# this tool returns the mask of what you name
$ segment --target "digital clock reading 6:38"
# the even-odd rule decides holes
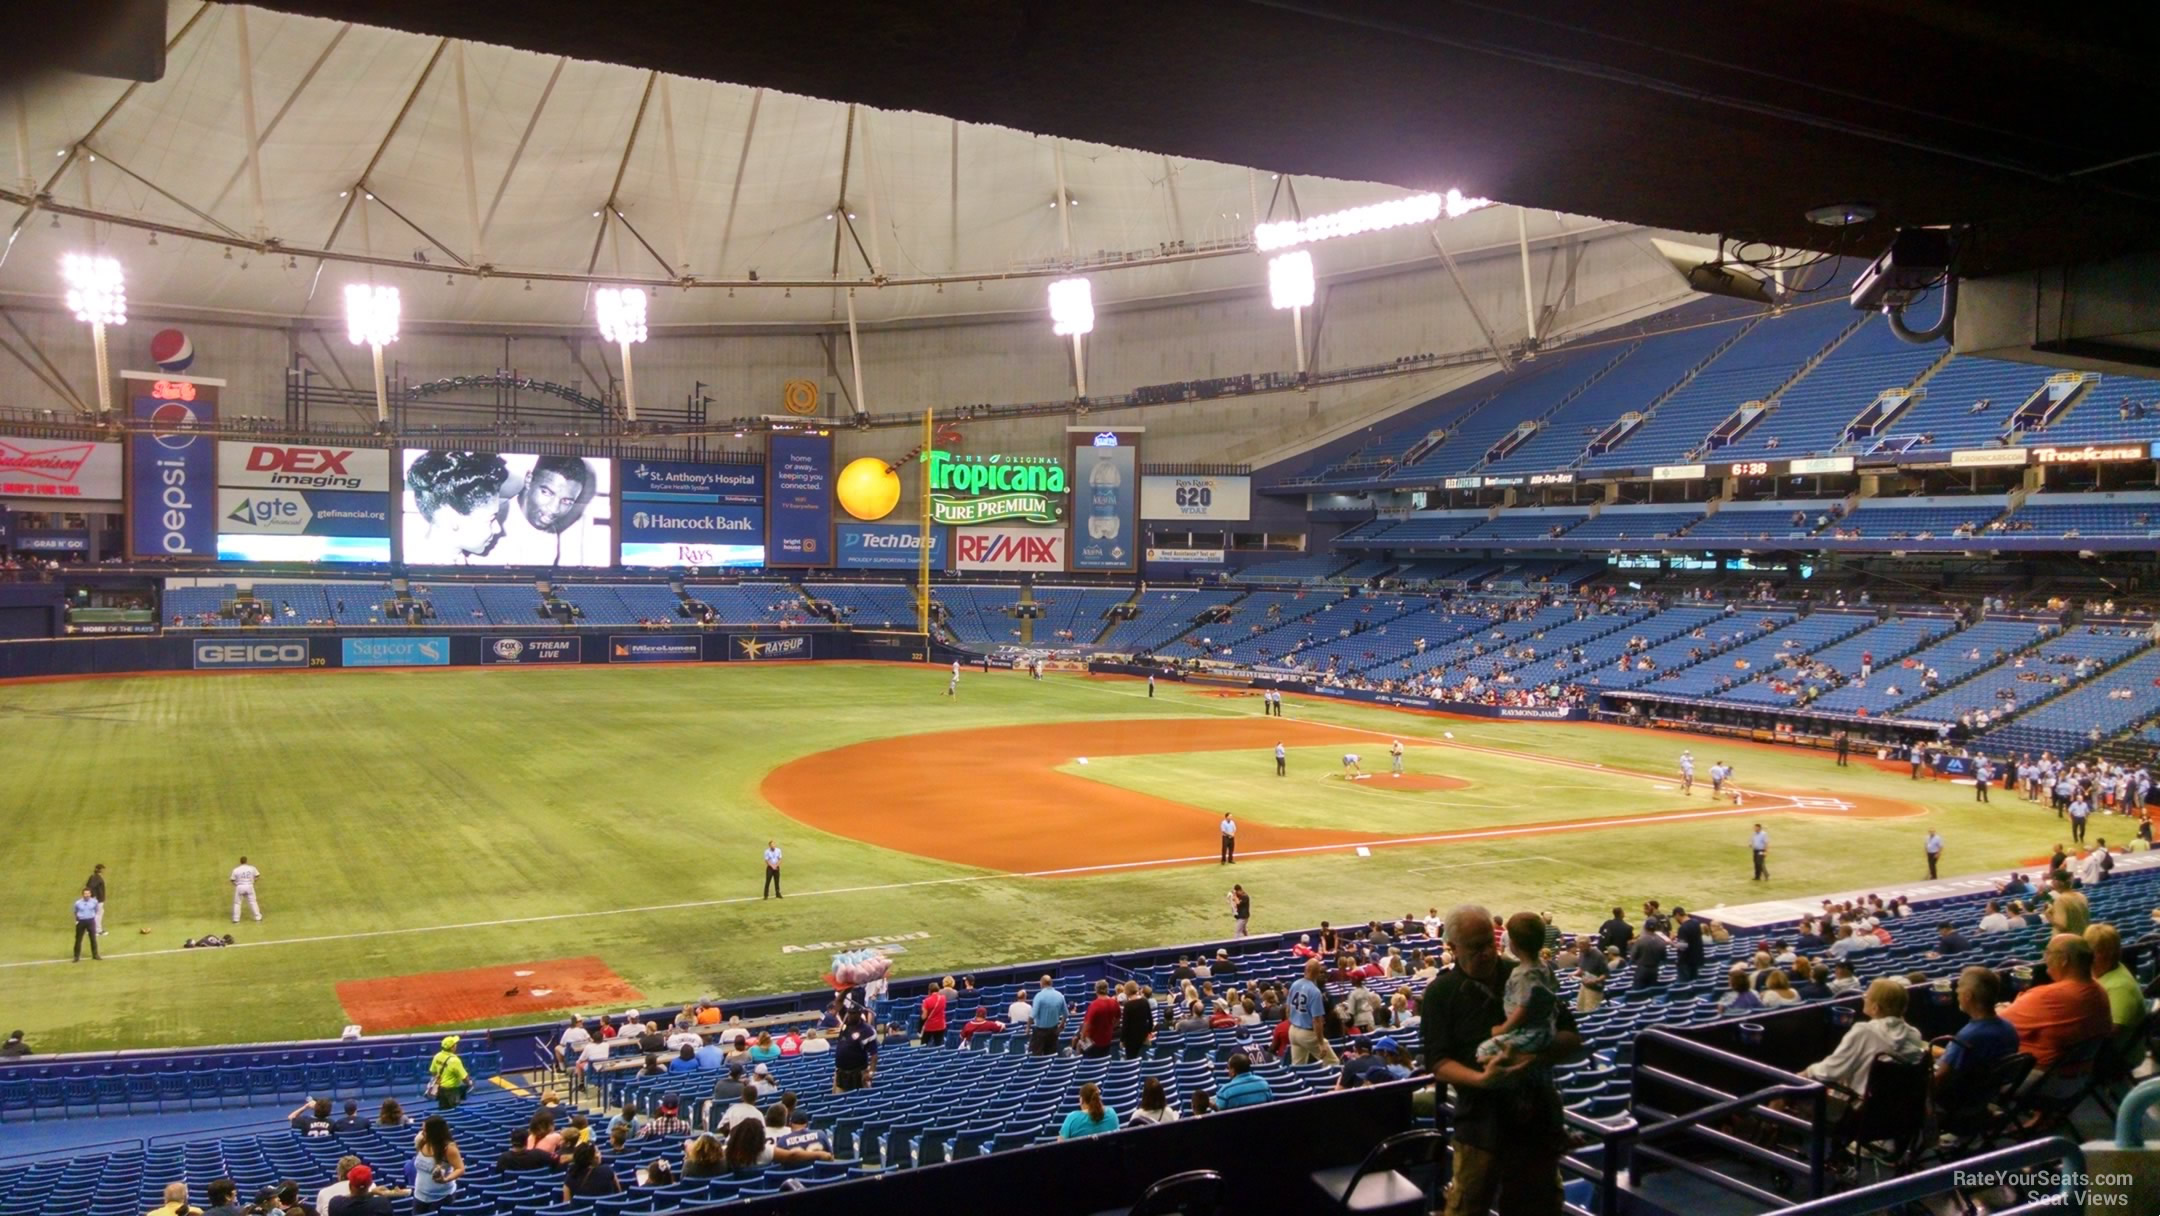
[[[1743,477],[1760,476],[1765,476],[1769,474],[1772,463],[1765,461],[1735,462],[1730,468],[1730,475]]]

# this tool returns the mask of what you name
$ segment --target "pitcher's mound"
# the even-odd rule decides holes
[[[510,1014],[591,1006],[634,1007],[645,1003],[643,995],[594,955],[480,968],[341,982],[336,985],[336,994],[349,1019],[371,1033],[402,1031],[494,1018]]]
[[[1466,788],[1470,783],[1465,780],[1444,775],[1411,773],[1399,776],[1372,774],[1375,788],[1411,791],[1446,791]]]

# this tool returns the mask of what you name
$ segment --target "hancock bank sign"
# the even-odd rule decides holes
[[[1068,489],[1065,471],[1057,456],[1024,457],[1001,454],[962,456],[934,449],[927,454],[933,519],[938,524],[963,525],[1010,521],[1050,524],[1060,522]]]

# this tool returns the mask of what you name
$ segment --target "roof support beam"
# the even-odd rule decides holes
[[[857,106],[849,104],[844,115],[843,149],[840,165],[839,182],[832,217],[835,224],[830,274],[836,280],[839,276],[842,246],[843,227],[847,225],[847,191],[852,160],[853,144]]]
[[[659,73],[649,72],[607,199],[601,211],[600,224],[596,231],[586,271],[589,276],[596,267],[602,245],[612,221],[619,213],[619,190],[636,145]]]
[[[0,267],[4,264],[22,230],[28,221],[81,153],[84,143],[97,137],[141,87],[143,82],[131,82],[82,137],[64,151],[60,164],[36,192],[25,199],[23,209],[14,220],[4,245],[0,245]],[[167,58],[212,7],[210,0],[204,0],[196,10],[166,44]]]
[[[664,159],[668,177],[675,242],[675,264],[687,272],[690,264],[688,233],[678,160],[676,131],[669,78],[663,75],[658,82],[661,104]]]
[[[321,243],[321,249],[327,251],[334,247],[342,229],[368,190],[368,178],[380,162],[389,144],[395,137],[450,43],[450,39],[440,39],[393,119],[384,132],[362,173],[345,193],[345,203],[327,235]],[[311,304],[320,282],[323,265],[318,261],[306,303]]]
[[[255,143],[258,151],[265,146],[291,108],[308,88],[335,49],[339,46],[353,27],[350,23],[340,24],[293,90],[263,127]],[[220,206],[243,175],[247,173],[251,162],[243,161],[232,173],[225,184],[207,204],[207,209],[213,212]]]
[[[1534,295],[1532,284],[1530,250],[1527,236],[1526,209],[1519,206],[1515,208],[1518,243],[1524,296],[1524,308],[1526,319],[1526,341],[1534,348],[1538,339],[1537,302]]]
[[[260,163],[261,139],[255,103],[253,76],[253,60],[246,5],[237,5],[232,8],[238,56],[238,80],[246,143],[245,169],[249,177],[254,237],[259,240],[267,235],[268,225]]]
[[[480,239],[476,242],[475,253],[479,253],[509,184],[517,169],[537,125],[567,62],[567,57],[558,57],[547,81],[524,128],[507,166],[480,224]]]
[[[726,214],[724,219],[716,264],[717,269],[725,270],[745,169],[756,130],[761,104],[766,91],[760,87],[752,92],[750,110],[744,129],[730,191]]]
[[[87,418],[94,416],[96,412],[76,391],[65,375],[44,353],[37,343],[21,326],[11,311],[0,308],[0,317],[22,342],[27,354],[1,339],[0,345],[80,414]]]
[[[1437,227],[1427,230],[1430,240],[1471,315],[1504,372],[1512,370],[1512,362],[1463,280],[1457,263],[1441,242]]]
[[[465,44],[461,41],[454,44],[454,77],[459,119],[460,145],[464,190],[468,216],[472,261],[483,266],[487,263],[483,245],[467,78]]]
[[[261,237],[250,238],[221,221],[207,211],[197,207],[130,169],[107,153],[86,144],[85,153],[93,158],[102,157],[103,162],[132,180],[222,232],[236,243],[251,244]]]

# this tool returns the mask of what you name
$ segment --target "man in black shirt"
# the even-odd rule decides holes
[[[495,1164],[498,1171],[507,1172],[557,1168],[559,1164],[555,1157],[543,1150],[531,1147],[529,1130],[520,1126],[510,1132],[510,1149],[499,1155]]]
[[[13,1060],[33,1054],[24,1040],[24,1030],[17,1029],[13,1031],[4,1044],[0,1044],[0,1059]]]
[[[1659,970],[1668,953],[1667,943],[1661,935],[1653,932],[1646,934],[1634,944],[1630,951],[1630,960],[1633,965],[1632,988],[1640,989],[1659,982]]]
[[[1449,1216],[1481,1216],[1497,1207],[1500,1216],[1557,1216],[1563,1204],[1557,1163],[1567,1147],[1561,1105],[1547,1066],[1576,1054],[1582,1044],[1571,1011],[1555,1009],[1555,1032],[1550,1048],[1538,1058],[1505,1053],[1480,1064],[1476,1049],[1508,1015],[1501,996],[1515,961],[1500,959],[1486,908],[1465,905],[1447,916],[1446,939],[1455,952],[1456,965],[1440,974],[1427,989],[1420,1004],[1422,1049],[1436,1082],[1453,1088],[1454,1167],[1445,1210]]]
[[[710,1097],[717,1102],[725,1103],[733,1101],[744,1093],[745,1089],[742,1066],[738,1063],[729,1065],[727,1077],[715,1081]]]
[[[1677,938],[1680,946],[1676,961],[1678,981],[1685,983],[1699,976],[1705,960],[1705,949],[1702,923],[1688,915],[1685,908],[1676,906],[1674,910]]]
[[[103,863],[97,863],[83,885],[98,902],[99,907],[94,919],[95,931],[98,936],[106,935],[104,924],[107,899],[107,888]]]
[[[333,1134],[332,1105],[329,1098],[315,1098],[304,1104],[289,1115],[288,1121],[293,1131],[310,1138],[328,1137]]]
[[[1619,951],[1626,954],[1635,935],[1635,930],[1625,917],[1623,909],[1617,906],[1612,909],[1613,916],[1601,926],[1598,939],[1600,947]]]
[[[369,1125],[368,1121],[359,1115],[357,1101],[349,1099],[344,1102],[342,1117],[332,1124],[332,1133],[341,1134],[365,1131]]]
[[[220,1178],[209,1183],[206,1191],[210,1206],[204,1216],[242,1216],[243,1210],[237,1201],[237,1186],[231,1178]]]

